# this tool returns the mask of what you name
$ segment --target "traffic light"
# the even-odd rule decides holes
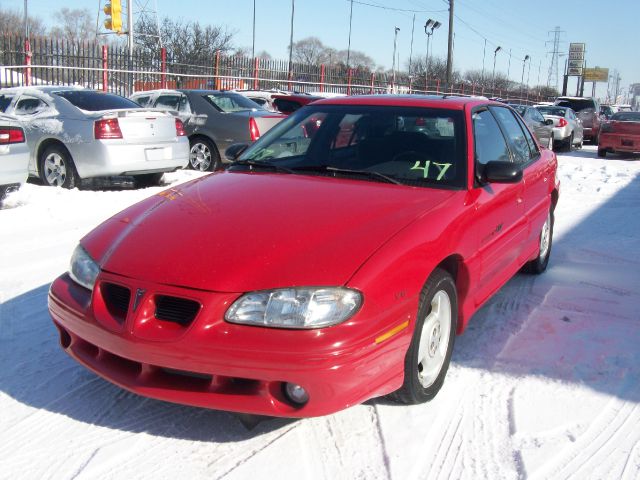
[[[107,3],[104,7],[104,12],[107,16],[104,22],[105,29],[111,30],[118,33],[122,33],[122,9],[121,0],[110,0],[110,3]]]

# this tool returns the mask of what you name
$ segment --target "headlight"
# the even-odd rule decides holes
[[[325,287],[327,288],[289,288],[247,293],[234,302],[225,314],[225,318],[228,322],[242,324],[281,328],[306,329],[324,327],[337,324],[346,320],[356,313],[362,302],[362,295],[357,291],[345,288]]]
[[[100,270],[98,264],[93,260],[82,246],[78,245],[74,251],[71,260],[69,273],[72,279],[79,284],[88,289],[93,290],[95,282]]]

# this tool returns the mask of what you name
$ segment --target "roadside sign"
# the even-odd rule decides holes
[[[582,60],[569,60],[568,68],[583,68],[584,65],[584,61]]]
[[[583,70],[585,54],[586,43],[570,43],[569,50],[569,55],[568,76],[580,76],[583,74]]]
[[[581,76],[583,71],[583,69],[581,68],[569,68],[568,71],[568,75],[571,76]]]
[[[569,52],[580,52],[584,54],[585,50],[585,43],[570,43]]]
[[[584,82],[607,82],[608,80],[609,71],[608,68],[602,68],[597,67],[593,68],[586,68],[583,70]]]

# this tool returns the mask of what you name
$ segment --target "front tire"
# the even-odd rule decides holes
[[[410,345],[405,357],[404,374],[404,381],[402,387],[391,395],[397,400],[406,404],[416,404],[425,402],[434,398],[441,388],[449,366],[456,334],[458,309],[455,282],[449,273],[437,268],[430,276],[424,286],[420,295],[420,299],[415,327]]]
[[[608,152],[604,149],[602,149],[598,148],[597,152],[597,156],[601,158],[605,158],[607,153]]]
[[[551,251],[553,232],[554,217],[552,208],[550,209],[546,220],[541,230],[539,241],[539,251],[538,255],[535,259],[530,261],[525,265],[523,270],[527,273],[536,274],[541,274],[546,270],[549,260]]]
[[[199,171],[214,171],[220,168],[220,157],[216,148],[212,142],[207,138],[201,136],[190,139],[189,168]]]
[[[67,149],[61,145],[51,145],[44,150],[39,159],[40,177],[45,185],[61,187],[68,189],[72,189],[77,186],[79,179],[74,163]]]

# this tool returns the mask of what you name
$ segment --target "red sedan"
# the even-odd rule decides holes
[[[555,153],[540,147],[517,113],[503,104],[472,98],[373,96],[327,99],[300,109],[244,151],[229,169],[162,192],[114,216],[82,239],[72,258],[70,271],[52,282],[48,304],[64,350],[84,366],[121,387],[146,396],[189,405],[266,415],[297,417],[324,415],[388,393],[408,404],[433,399],[444,382],[456,335],[463,332],[472,314],[521,268],[539,274],[547,267],[552,243],[553,215],[559,193]],[[311,120],[317,127],[310,136],[306,126]],[[241,146],[227,155],[237,156]]]
[[[606,153],[640,153],[640,112],[618,112],[613,115],[609,121],[602,126],[601,132],[598,145],[598,157],[606,157]]]

